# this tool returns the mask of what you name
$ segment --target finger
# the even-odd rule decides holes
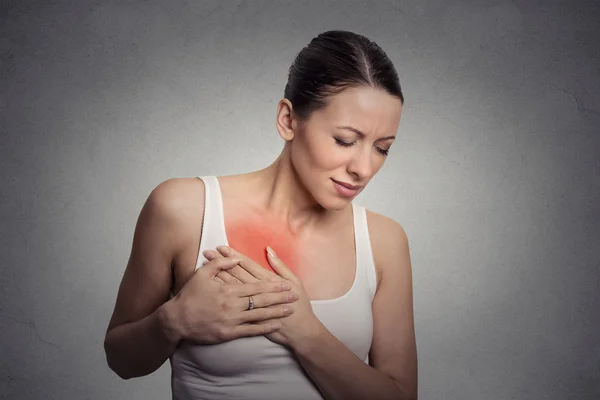
[[[240,312],[251,311],[255,309],[263,309],[261,308],[269,309],[278,306],[291,304],[297,300],[298,296],[294,293],[290,291],[283,291],[285,292],[271,293],[265,293],[240,297],[233,296],[233,298],[229,297],[226,301],[226,309],[233,310]],[[232,296],[232,285],[227,285],[230,287],[224,288],[224,294],[227,296]],[[251,296],[254,306],[252,310],[250,308],[250,298]],[[234,285],[238,287],[242,285]]]
[[[243,283],[254,283],[259,281],[261,279],[258,279],[241,266],[244,262],[243,259],[238,265],[231,269],[226,272],[228,273],[234,277],[239,281]]]
[[[213,279],[218,282],[222,283],[226,283],[226,282],[217,276],[214,276]]]
[[[299,298],[294,292],[290,291],[285,291],[280,293],[265,293],[253,296],[254,306],[256,308],[268,308],[274,306],[289,304],[294,302]]]
[[[282,281],[278,282],[261,281],[259,282],[232,286],[228,289],[230,295],[241,297],[255,296],[260,294],[267,293],[272,293],[289,292],[291,286],[286,282]]]
[[[239,296],[235,296],[235,292],[239,287],[247,285],[228,285],[222,288],[223,294],[227,296],[226,305],[226,309],[244,312],[245,311],[250,311],[250,298],[251,296],[254,305],[253,309],[268,308],[275,306],[290,304],[296,301],[298,297],[294,292],[286,290],[282,292],[277,292],[261,293],[253,295]]]
[[[204,253],[203,254],[206,258],[209,261],[215,258],[215,257],[218,253],[220,255],[219,253],[212,250],[206,250],[202,252]]]
[[[224,258],[216,258],[203,265],[203,267],[197,270],[198,273],[202,273],[208,275],[212,277],[216,276],[220,271],[228,270],[228,269],[232,268],[241,262],[241,260],[234,258],[228,258],[222,257]]]
[[[256,282],[259,280],[252,275],[242,267],[238,265],[233,268],[218,275],[224,280],[226,280],[231,283],[251,283]],[[205,250],[203,253],[205,257],[211,260],[219,258],[226,258],[220,252],[211,250]],[[225,275],[229,275],[233,278],[229,278]]]
[[[235,326],[232,330],[231,335],[232,338],[247,337],[254,336],[258,336],[268,334],[276,331],[281,328],[281,323],[276,320],[269,322],[264,322],[260,324],[244,324]]]
[[[234,276],[230,274],[231,268],[230,270],[224,271],[220,271],[216,276],[226,283],[238,284],[243,283],[240,281]],[[237,266],[233,268],[239,268]]]
[[[276,276],[277,275],[256,264],[256,262],[244,254],[228,246],[221,245],[223,246],[217,246],[217,249],[220,254],[226,257],[233,257],[238,258],[242,261],[240,265],[245,272],[241,272],[238,268],[234,273],[237,272],[239,275],[238,279],[243,278],[249,278],[248,274],[256,280],[269,280],[269,273]]]
[[[288,280],[295,280],[297,277],[293,273],[287,266],[276,254],[268,245],[266,249],[267,251],[267,256],[269,263],[273,268],[278,275]]]
[[[290,315],[294,312],[293,308],[289,306],[277,306],[279,307],[265,308],[259,308],[242,312],[239,317],[239,321],[238,324],[265,321],[272,319],[284,318]]]
[[[228,246],[217,246],[217,251],[226,257],[233,257],[241,259],[240,266],[254,277],[259,280],[280,280],[280,277],[276,274],[270,271],[242,253]]]

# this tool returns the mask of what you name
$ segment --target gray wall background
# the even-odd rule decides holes
[[[289,67],[298,51],[319,33],[331,29],[348,29],[375,40],[395,63],[407,99],[397,141],[381,171],[355,202],[400,221],[409,235],[412,256],[421,399],[600,399],[600,136],[600,3],[596,1],[412,1],[212,1],[196,2],[174,1],[3,1],[0,9],[1,131],[0,399],[170,399],[169,363],[150,376],[122,382],[106,365],[102,341],[129,254],[136,218],[148,194],[158,183],[172,177],[233,174],[263,168],[276,158],[284,144],[275,130],[275,105],[283,95]]]

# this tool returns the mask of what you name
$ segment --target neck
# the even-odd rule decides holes
[[[266,168],[247,174],[249,189],[254,194],[252,203],[258,213],[268,215],[269,219],[285,224],[292,233],[309,232],[319,227],[340,221],[341,211],[324,209],[304,186],[292,164],[287,145],[274,162]]]

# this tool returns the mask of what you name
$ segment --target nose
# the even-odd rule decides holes
[[[369,177],[373,170],[374,166],[373,167],[372,153],[370,150],[369,146],[361,146],[354,155],[348,164],[347,170],[349,174],[353,176],[358,182],[363,181]]]

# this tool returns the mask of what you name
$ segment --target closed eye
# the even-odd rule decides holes
[[[337,145],[344,147],[349,147],[354,145],[356,143],[354,142],[349,142],[351,143],[345,142],[337,138],[334,138]],[[389,149],[383,149],[376,146],[377,151],[381,154],[385,156],[387,156],[389,152]]]
[[[353,145],[356,142],[352,142],[348,143],[340,140],[341,139],[335,138],[336,143],[341,146],[345,147],[349,147]]]

